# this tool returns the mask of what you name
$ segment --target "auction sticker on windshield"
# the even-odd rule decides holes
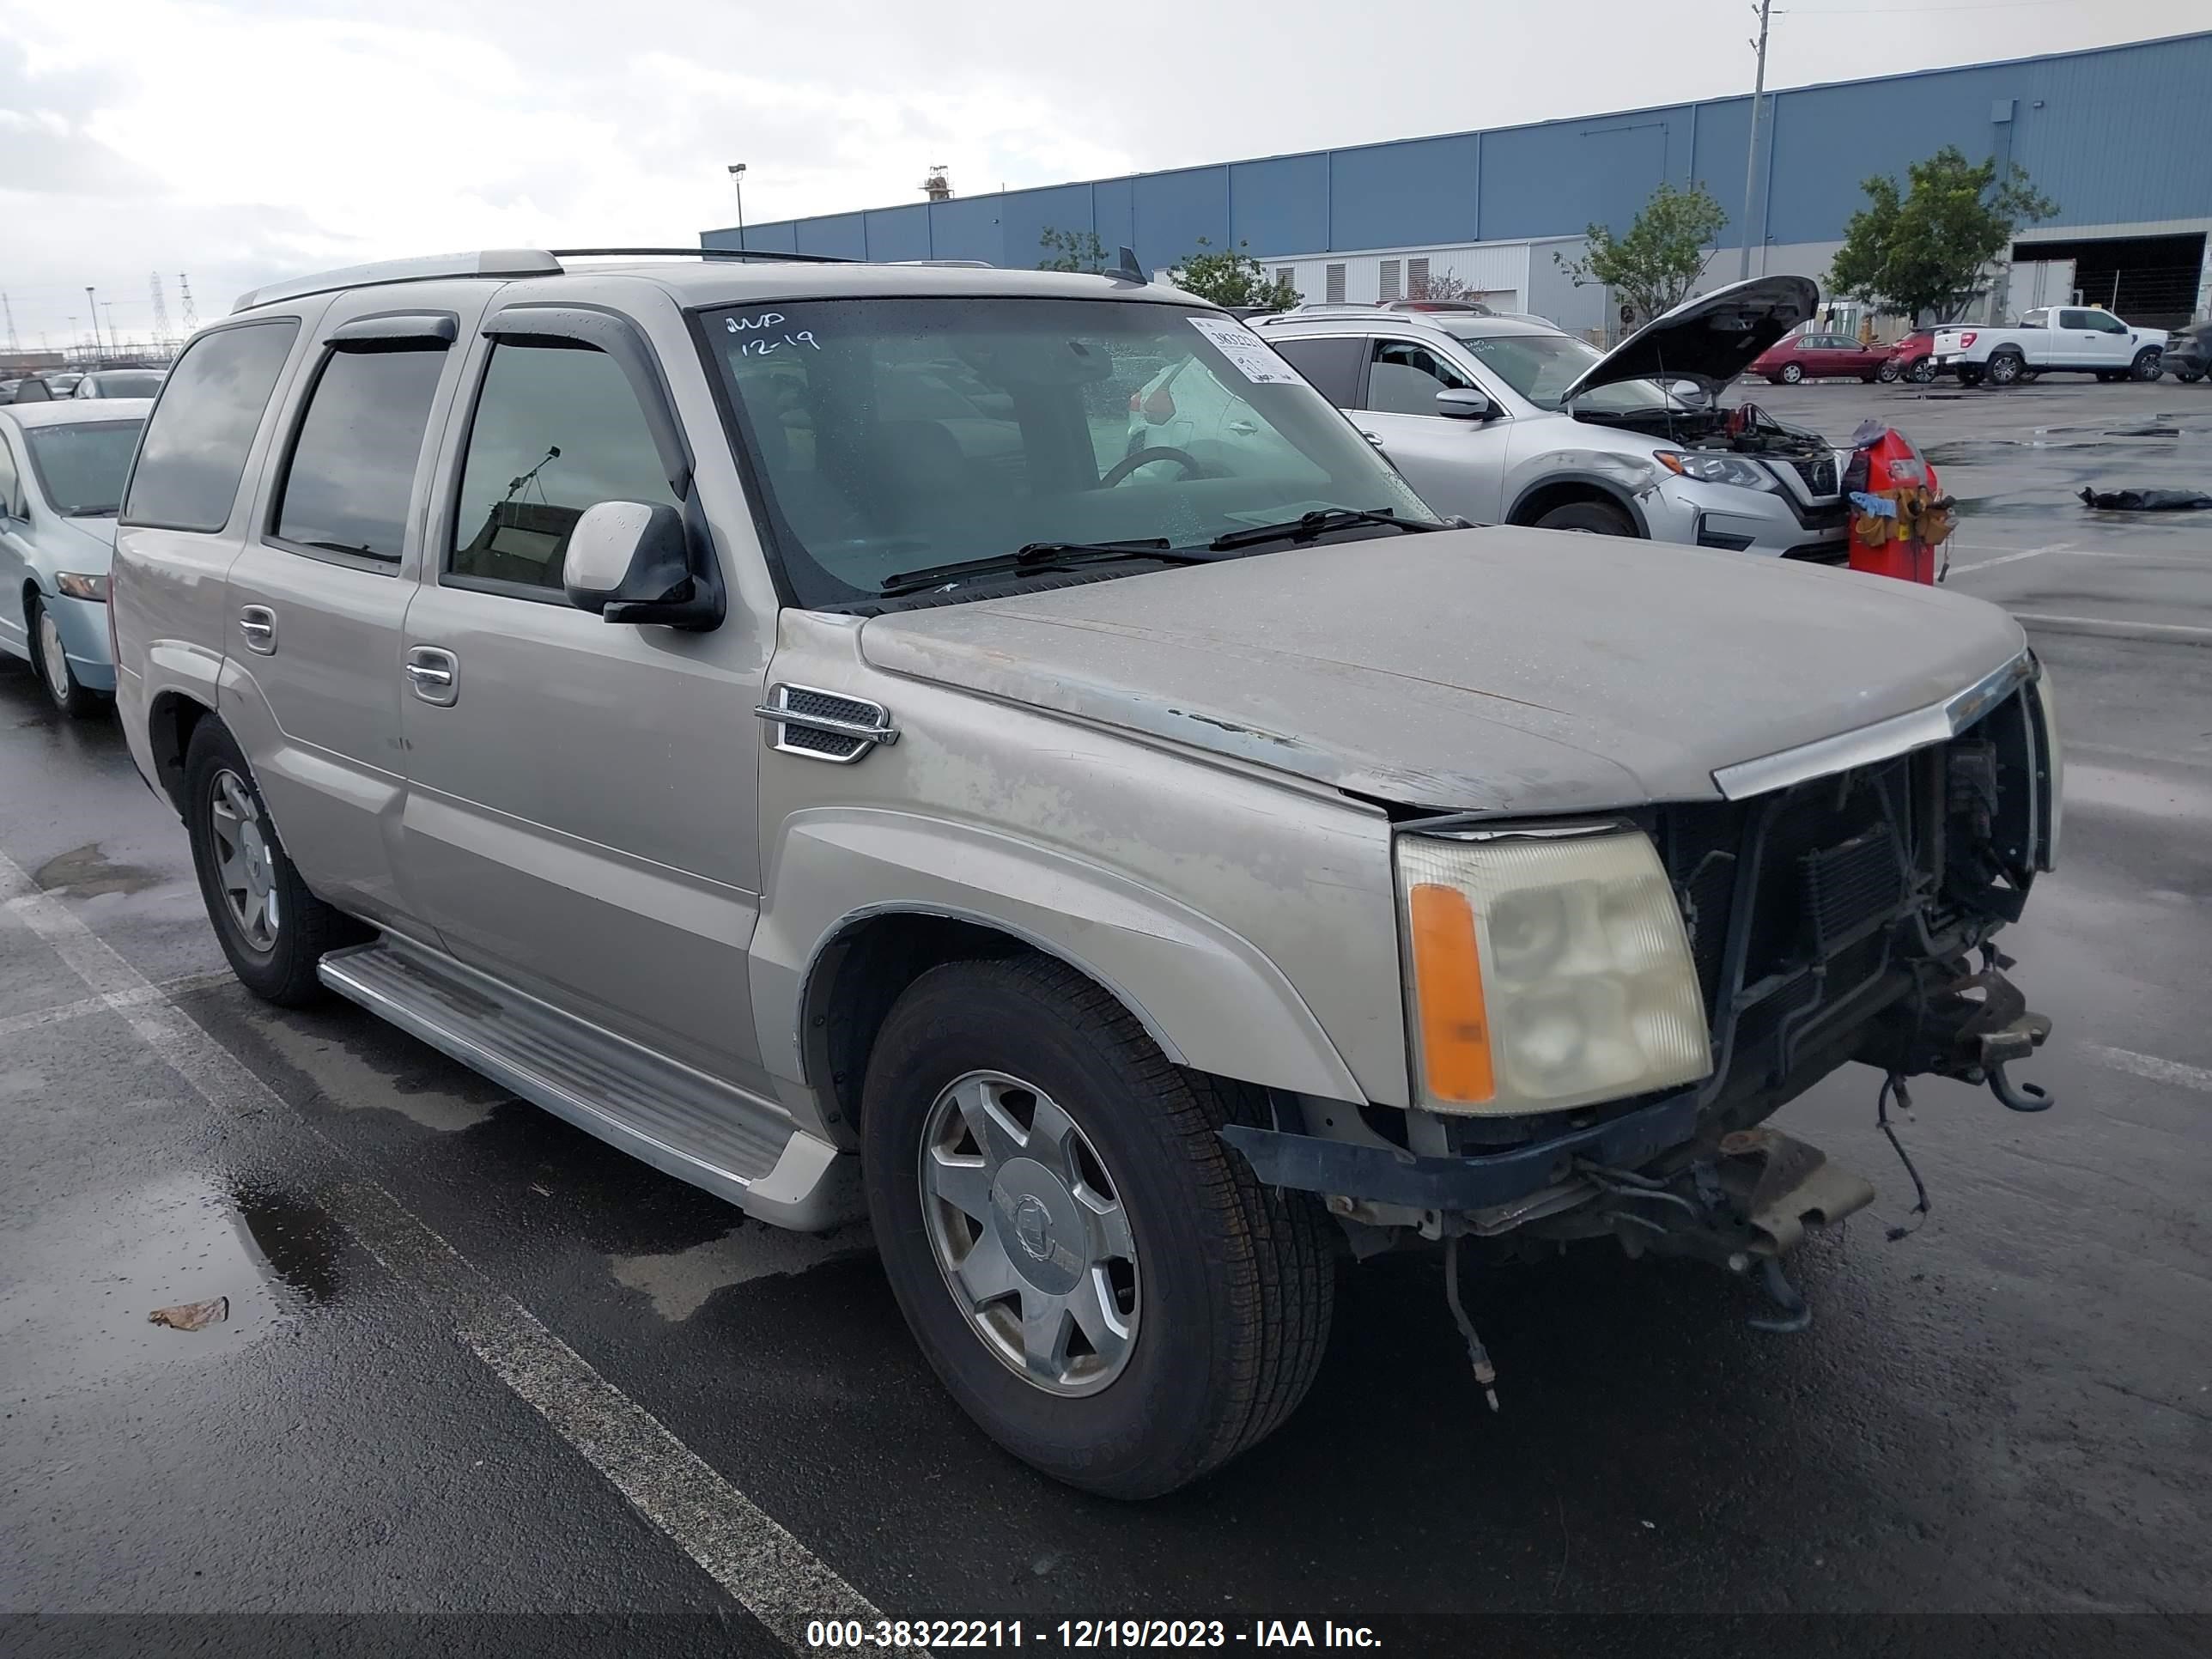
[[[1297,371],[1243,325],[1230,319],[1196,315],[1188,319],[1247,380],[1256,384],[1297,384],[1302,380]]]

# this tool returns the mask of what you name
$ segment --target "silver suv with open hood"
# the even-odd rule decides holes
[[[2048,1031],[2004,979],[1994,946],[2057,843],[2059,770],[2049,682],[2004,612],[1960,594],[1691,550],[1666,560],[1604,538],[1448,527],[1263,338],[1186,295],[1116,276],[704,258],[616,265],[507,250],[304,280],[255,294],[185,348],[149,422],[123,506],[111,587],[120,716],[136,763],[184,817],[211,921],[240,978],[278,1004],[332,989],[596,1135],[779,1226],[822,1230],[865,1214],[914,1337],[958,1402],[1010,1451],[1065,1480],[1121,1497],[1162,1493],[1211,1470],[1285,1420],[1321,1362],[1341,1255],[1432,1246],[1480,1378],[1493,1375],[1458,1291],[1460,1258],[1589,1239],[1698,1257],[1765,1283],[1780,1322],[1802,1316],[1780,1263],[1806,1231],[1864,1205],[1872,1190],[1765,1120],[1846,1060],[1982,1082],[2033,1108],[2004,1073]],[[1165,374],[1244,400],[1235,447],[1126,454],[1129,399]]]
[[[1723,408],[1718,394],[1765,349],[1814,313],[1818,289],[1807,278],[1788,276],[1751,279],[1688,301],[1638,331],[1607,354],[1543,323],[1446,308],[1422,311],[1324,305],[1253,319],[1251,325],[1352,418],[1435,509],[1474,520],[1623,535],[1826,563],[1843,563],[1848,550],[1838,456],[1823,439],[1747,407]],[[1141,400],[1132,404],[1132,424],[1148,411]]]

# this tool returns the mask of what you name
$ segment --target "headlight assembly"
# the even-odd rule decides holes
[[[1699,983],[1674,894],[1651,842],[1639,830],[1602,826],[1584,833],[1490,834],[1474,837],[1401,836],[1395,851],[1407,948],[1416,1095],[1421,1105],[1446,1113],[1510,1114],[1562,1109],[1693,1082],[1711,1072],[1710,1041]]]
[[[81,600],[105,604],[108,599],[109,577],[105,574],[82,574],[64,572],[55,576],[56,587],[61,594]]]
[[[1729,453],[1664,450],[1654,452],[1654,459],[1671,472],[1698,482],[1769,491],[1774,489],[1774,477],[1764,469],[1742,457]]]

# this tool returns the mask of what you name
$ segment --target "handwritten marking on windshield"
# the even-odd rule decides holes
[[[732,333],[773,328],[782,324],[786,319],[782,313],[769,312],[753,318],[732,317],[726,319],[726,330]]]

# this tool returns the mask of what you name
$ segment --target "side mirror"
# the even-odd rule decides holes
[[[563,586],[570,604],[610,622],[706,629],[718,625],[724,614],[720,581],[692,556],[693,543],[681,513],[668,505],[611,500],[585,509],[570,532],[563,563]]]
[[[1497,417],[1500,412],[1486,394],[1474,388],[1446,388],[1436,393],[1435,399],[1438,413],[1445,417],[1474,421],[1486,421]]]

